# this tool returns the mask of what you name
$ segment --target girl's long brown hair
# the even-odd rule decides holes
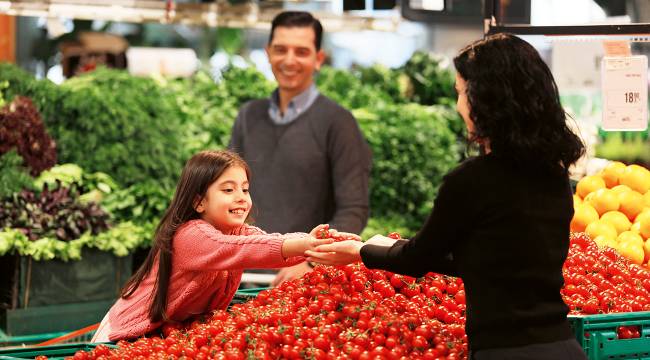
[[[158,271],[152,295],[153,299],[149,308],[149,317],[152,322],[165,321],[169,320],[166,314],[167,299],[171,270],[173,236],[179,227],[190,220],[199,219],[200,215],[195,211],[195,201],[204,197],[209,186],[221,176],[225,170],[232,166],[240,166],[245,170],[250,180],[250,170],[246,163],[235,153],[228,151],[203,151],[194,155],[185,165],[172,200],[156,229],[152,248],[143,264],[127,282],[121,292],[121,297],[125,299],[132,295],[144,279],[153,270],[155,261],[158,260]]]

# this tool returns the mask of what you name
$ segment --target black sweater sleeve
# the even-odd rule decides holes
[[[469,214],[465,205],[467,191],[458,175],[452,172],[445,177],[434,202],[434,207],[432,212],[418,234],[409,241],[398,241],[391,247],[372,245],[364,245],[361,250],[361,256],[364,264],[370,268],[379,268],[402,274],[414,276],[421,276],[431,271],[449,275],[458,276],[453,252],[454,244],[463,239],[464,224]]]

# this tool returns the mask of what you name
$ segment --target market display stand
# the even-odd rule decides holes
[[[82,251],[82,259],[66,261],[58,260],[36,261],[29,257],[21,257],[14,255],[1,257],[3,262],[15,264],[10,275],[11,282],[2,284],[2,294],[10,294],[4,298],[5,308],[0,309],[0,347],[17,343],[40,342],[83,327],[99,322],[117,298],[121,287],[131,275],[131,256],[117,257],[111,253],[85,247]]]

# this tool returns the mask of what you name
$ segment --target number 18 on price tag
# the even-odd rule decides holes
[[[643,131],[647,129],[648,123],[648,65],[646,56],[627,56],[623,57],[603,57],[601,70],[602,76],[603,116],[602,128],[607,131]]]

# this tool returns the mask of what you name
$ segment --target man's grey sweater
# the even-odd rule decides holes
[[[243,157],[250,167],[252,172],[250,189],[253,201],[252,215],[256,225],[268,232],[308,232],[318,224],[329,223],[331,227],[341,231],[360,233],[366,225],[369,213],[368,184],[371,165],[371,151],[351,113],[323,95],[319,95],[310,108],[292,122],[284,125],[273,124],[269,116],[270,99],[251,100],[241,108],[235,123],[229,147]]]

